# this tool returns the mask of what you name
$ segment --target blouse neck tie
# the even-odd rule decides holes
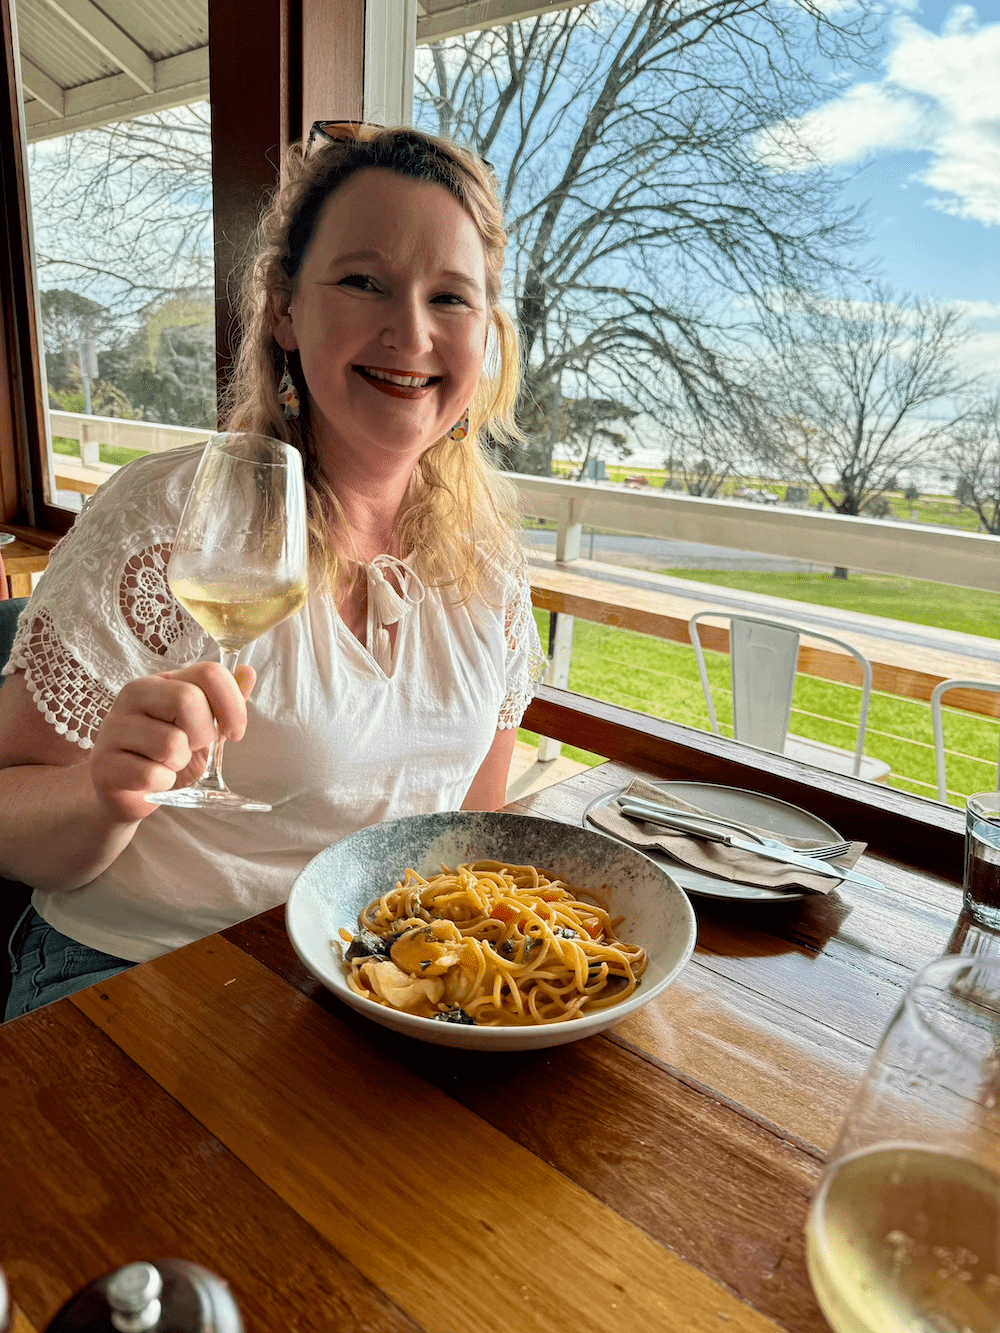
[[[387,676],[392,672],[392,646],[387,626],[400,622],[424,598],[425,589],[419,577],[405,561],[383,553],[365,566],[368,583],[368,612],[369,648],[376,662]],[[398,584],[398,589],[386,574],[391,574]]]

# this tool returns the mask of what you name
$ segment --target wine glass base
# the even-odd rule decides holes
[[[245,797],[226,789],[217,790],[189,787],[148,794],[145,799],[150,803],[180,808],[224,810],[240,810],[253,813],[270,812],[273,808],[271,804]]]

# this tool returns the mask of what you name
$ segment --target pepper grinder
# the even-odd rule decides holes
[[[129,1264],[90,1284],[67,1302],[46,1328],[45,1333],[185,1333],[245,1333],[239,1311],[228,1285],[219,1277],[198,1265],[185,1260],[163,1259],[155,1263],[141,1262]]]

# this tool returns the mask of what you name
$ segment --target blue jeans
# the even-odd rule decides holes
[[[134,965],[133,963],[88,947],[69,938],[54,929],[29,905],[12,933],[9,945],[12,981],[4,1019],[15,1018],[107,978]]]

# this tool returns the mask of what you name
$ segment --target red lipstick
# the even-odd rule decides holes
[[[389,396],[411,400],[425,397],[440,381],[440,377],[422,375],[418,372],[386,368],[383,373],[390,374],[403,378],[420,378],[426,382],[413,386],[404,386],[372,375],[365,367],[356,365],[352,367],[369,386]]]

